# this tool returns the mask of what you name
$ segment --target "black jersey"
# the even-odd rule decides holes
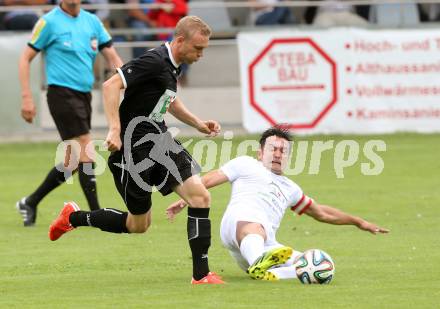
[[[168,44],[164,44],[157,48],[149,50],[140,57],[130,61],[118,70],[126,88],[124,98],[120,106],[119,111],[121,126],[121,134],[123,135],[130,121],[136,117],[141,116],[147,117],[160,127],[162,131],[166,130],[163,117],[167,110],[170,103],[175,100],[177,88],[177,79],[180,73],[180,68],[175,66],[170,57]],[[144,121],[141,123],[137,124],[134,132],[134,136],[139,137],[151,131],[156,131],[154,125],[150,122]]]

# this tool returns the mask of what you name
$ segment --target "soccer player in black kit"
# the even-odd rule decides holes
[[[201,58],[204,50],[208,45],[211,30],[207,24],[196,16],[188,16],[181,19],[175,29],[173,40],[147,52],[140,57],[132,60],[119,69],[117,73],[103,84],[103,96],[105,111],[109,125],[109,130],[106,140],[107,147],[112,152],[108,161],[109,167],[114,177],[115,184],[128,209],[128,213],[107,207],[96,211],[81,211],[74,202],[66,203],[60,214],[52,223],[49,230],[49,239],[56,240],[65,233],[81,226],[92,226],[108,232],[119,233],[145,233],[151,223],[151,189],[153,185],[164,195],[175,192],[189,204],[187,227],[188,238],[193,260],[193,273],[192,284],[220,284],[224,283],[219,276],[208,269],[208,251],[211,240],[211,227],[209,218],[210,194],[202,183],[198,174],[200,169],[189,153],[169,133],[163,119],[164,114],[168,111],[179,120],[210,136],[216,136],[220,130],[220,125],[214,120],[203,121],[187,110],[180,99],[176,95],[180,63],[190,64]],[[119,107],[121,89],[125,89],[124,99]]]

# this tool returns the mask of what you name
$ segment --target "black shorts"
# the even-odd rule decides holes
[[[91,105],[91,92],[81,92],[65,87],[53,85],[49,85],[47,93],[47,100],[49,109],[60,135],[62,140],[67,140],[89,133],[91,126],[91,114],[92,110]]]
[[[146,142],[140,146],[129,149],[122,149],[111,154],[108,160],[108,164],[113,176],[116,187],[131,214],[137,215],[146,213],[150,209],[152,204],[151,197],[153,186],[164,195],[171,193],[176,186],[192,176],[200,173],[200,167],[178,141],[172,138],[170,134],[167,132],[160,134],[162,137],[160,141],[152,142]]]

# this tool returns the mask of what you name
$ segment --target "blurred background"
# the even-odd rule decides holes
[[[171,37],[174,24],[184,15],[199,15],[214,29],[210,45],[201,61],[186,68],[179,84],[179,93],[188,107],[203,118],[214,118],[220,121],[224,128],[243,133],[260,131],[274,123],[285,123],[302,133],[389,133],[401,131],[426,132],[440,131],[438,123],[440,103],[438,99],[440,92],[436,87],[439,81],[440,61],[436,47],[440,15],[440,1],[409,0],[320,1],[244,0],[240,1],[176,0],[91,0],[83,2],[83,8],[94,13],[103,21],[114,40],[114,44],[124,61],[137,57],[146,49],[157,46]],[[33,26],[40,16],[57,4],[55,0],[2,0],[0,8],[0,59],[3,70],[1,75],[0,136],[1,141],[32,140],[58,140],[58,135],[46,105],[44,67],[40,56],[32,65],[32,88],[38,107],[37,120],[30,126],[20,118],[20,93],[17,64],[18,58],[30,35]],[[96,80],[93,92],[93,121],[94,137],[103,137],[106,126],[101,97],[101,84],[112,72],[105,67],[103,59],[98,59],[95,69]],[[277,38],[292,40],[300,38],[311,40],[269,47],[272,41]],[[277,63],[269,53],[287,55],[284,70],[281,60]],[[262,85],[275,83],[275,90],[269,95]],[[187,130],[173,119],[169,118],[167,124]],[[310,63],[301,63],[301,54],[312,58]],[[321,87],[325,93],[313,92],[313,85]],[[365,89],[376,81],[380,87]],[[403,50],[405,45],[415,44],[415,48]],[[302,72],[309,75],[302,79],[296,75]],[[418,83],[421,89],[406,89]],[[373,111],[364,111],[372,105],[377,108]],[[403,80],[410,84],[400,88]],[[258,68],[253,62],[260,57]],[[282,74],[289,76],[282,80]],[[387,110],[380,109],[382,104]],[[395,110],[403,106],[404,110]]]
[[[213,189],[211,266],[226,278],[228,285],[220,289],[192,289],[189,285],[191,258],[187,245],[186,216],[182,214],[173,225],[166,222],[165,209],[176,197],[153,194],[154,221],[147,235],[117,236],[81,229],[54,243],[47,240],[47,228],[59,212],[63,201],[74,200],[86,210],[87,203],[79,184],[61,186],[44,200],[38,210],[38,223],[33,228],[23,228],[22,219],[14,207],[16,202],[40,183],[48,168],[53,167],[59,135],[47,108],[44,63],[40,54],[32,63],[32,89],[37,108],[37,119],[31,125],[20,117],[21,97],[18,75],[18,59],[38,18],[57,4],[55,0],[0,0],[0,159],[0,210],[0,308],[110,307],[194,308],[202,303],[205,308],[257,308],[263,304],[268,308],[319,308],[324,304],[328,308],[439,308],[440,294],[438,287],[440,253],[438,249],[440,193],[439,189],[440,114],[440,0],[408,0],[298,1],[264,0],[221,1],[201,0],[90,0],[81,7],[97,14],[106,26],[121,57],[127,61],[168,40],[178,19],[188,14],[201,16],[213,29],[212,39],[201,60],[185,69],[178,86],[178,94],[188,108],[203,119],[217,119],[222,125],[223,133],[211,143],[198,144],[198,153],[209,155],[208,149],[215,148],[216,164],[244,149],[255,155],[248,142],[257,139],[257,133],[276,123],[282,123],[301,136],[298,140],[314,146],[293,152],[303,159],[303,172],[292,178],[316,200],[342,209],[392,229],[387,237],[376,237],[348,228],[338,228],[287,215],[280,230],[278,241],[300,249],[321,248],[331,254],[336,263],[337,274],[330,287],[319,290],[300,286],[299,282],[282,282],[270,286],[246,277],[221,246],[218,232],[221,216],[230,197],[230,186]],[[92,138],[103,139],[107,132],[101,92],[102,83],[113,73],[100,55],[94,71]],[[316,148],[318,156],[311,155],[316,145],[343,145],[356,140],[360,159],[344,170],[344,178],[337,177],[334,152],[321,146]],[[98,178],[98,194],[102,206],[126,209],[115,188],[110,171],[106,169]],[[377,141],[385,143],[387,149],[374,149],[385,164],[384,170],[373,178],[361,172],[372,161],[364,155],[367,143]],[[177,127],[190,145],[189,152],[198,154],[194,146],[204,137],[171,117],[167,118],[169,127]],[[108,152],[101,148],[96,152],[106,159]],[[311,168],[313,162],[320,164],[319,173]]]

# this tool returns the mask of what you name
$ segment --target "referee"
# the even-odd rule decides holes
[[[22,53],[19,63],[19,76],[22,93],[21,116],[31,124],[36,114],[36,109],[29,85],[30,65],[35,56],[42,50],[45,54],[45,66],[48,86],[47,97],[48,106],[62,140],[76,140],[82,149],[67,146],[64,162],[52,168],[41,185],[31,194],[17,202],[16,206],[23,218],[24,226],[31,226],[35,224],[38,204],[47,194],[64,182],[73,173],[78,171],[80,183],[91,210],[99,210],[93,166],[94,157],[89,157],[85,151],[85,147],[91,140],[90,134],[91,120],[91,91],[94,80],[93,66],[98,52],[102,53],[110,67],[121,67],[123,63],[112,46],[112,39],[99,19],[95,15],[80,9],[81,0],[63,0],[60,5],[41,17],[35,26],[30,40]],[[79,162],[78,166],[71,167],[71,158],[75,162]]]
[[[216,136],[220,130],[220,125],[214,120],[203,121],[187,110],[180,99],[176,96],[177,86],[177,79],[180,73],[180,65],[184,63],[190,64],[201,58],[208,44],[211,31],[208,25],[198,17],[188,16],[181,19],[176,26],[173,40],[157,48],[149,50],[140,57],[128,62],[112,77],[104,83],[104,106],[109,125],[109,130],[106,141],[111,154],[108,162],[116,187],[128,209],[128,213],[107,207],[93,212],[81,211],[74,202],[67,203],[56,220],[50,225],[49,236],[51,240],[57,240],[62,234],[79,226],[92,226],[108,232],[119,233],[145,233],[151,223],[151,189],[153,185],[164,195],[175,192],[189,204],[188,212],[187,233],[193,260],[193,275],[192,284],[220,284],[224,283],[219,276],[209,271],[208,262],[208,251],[211,241],[211,226],[209,218],[210,194],[201,182],[199,175],[200,168],[190,155],[169,133],[163,119],[164,114],[168,111],[179,120],[210,136]],[[124,99],[119,107],[120,89],[125,89]]]

